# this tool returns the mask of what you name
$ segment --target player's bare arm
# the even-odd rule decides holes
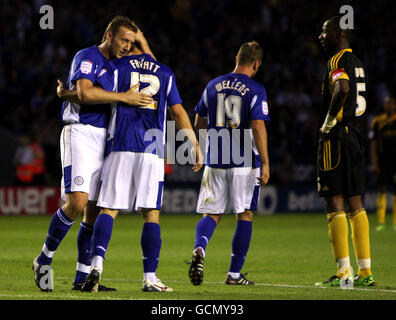
[[[131,105],[137,105],[142,106],[153,103],[151,96],[146,94],[137,92],[137,85],[132,87],[126,92],[113,92],[107,91],[99,87],[94,86],[90,80],[84,79],[80,79],[76,81],[77,92],[78,98],[81,104],[100,104],[115,103],[122,102]]]
[[[64,100],[68,100],[75,103],[82,104],[89,104],[108,103],[112,103],[112,102],[108,102],[92,101],[91,103],[81,100],[77,90],[71,90],[64,88],[64,85],[62,81],[58,79],[57,94],[60,99]],[[142,105],[151,104],[144,101],[153,101],[145,99],[150,96],[145,94],[139,93],[131,89],[136,89],[133,87],[128,91],[127,90],[126,95],[121,93],[121,98],[117,98],[120,100],[112,101],[115,102],[124,102],[131,105]],[[93,87],[99,89],[99,93],[102,91],[108,92],[99,87]],[[109,97],[112,99],[117,97],[113,93],[114,98]],[[113,92],[109,92],[111,94]]]
[[[77,90],[71,90],[64,88],[64,86],[63,82],[59,79],[57,80],[58,84],[57,89],[57,94],[60,99],[64,100],[68,100],[74,103],[76,103],[80,104],[81,102],[78,97]]]
[[[258,179],[260,185],[264,185],[267,184],[270,176],[269,162],[268,149],[268,145],[267,132],[264,120],[252,120],[252,131],[255,144],[258,150],[261,162],[261,169],[260,176]]]
[[[200,131],[202,129],[207,129],[208,123],[207,119],[204,118],[200,116],[199,115],[197,112],[194,121],[194,129],[197,137],[203,141],[207,138],[201,134]],[[202,153],[200,149],[201,155]]]
[[[325,134],[329,133],[331,129],[335,126],[337,122],[336,117],[339,112],[346,101],[349,93],[350,88],[349,85],[349,81],[345,79],[340,79],[335,82],[334,90],[327,115],[325,120],[320,130],[320,132]]]
[[[208,123],[207,119],[201,117],[197,112],[194,121],[194,127],[197,138],[198,137],[204,139],[201,141],[204,141],[205,137],[203,136],[201,136],[200,131],[202,129],[207,129]]]
[[[194,124],[194,128],[195,128],[198,133],[200,129],[206,129],[207,127],[207,121],[206,119],[202,117],[197,113],[195,117]]]
[[[181,104],[176,104],[170,108],[170,113],[177,126],[179,130],[183,130],[188,139],[193,147],[195,144],[195,155],[196,161],[193,167],[193,171],[196,172],[202,168],[203,164],[203,156],[199,146],[199,143],[194,132],[189,118],[185,110]]]

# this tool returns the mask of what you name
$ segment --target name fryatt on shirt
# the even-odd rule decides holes
[[[136,69],[144,69],[149,70],[155,73],[157,72],[157,71],[160,67],[159,65],[155,63],[150,61],[140,60],[140,61],[136,59],[132,59],[129,61],[133,68]]]

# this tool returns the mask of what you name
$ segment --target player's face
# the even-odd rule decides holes
[[[325,50],[331,50],[336,45],[336,41],[337,37],[336,30],[331,24],[328,20],[323,24],[322,28],[322,32],[319,37],[319,39],[321,43]]]
[[[121,26],[115,36],[111,38],[110,47],[110,51],[113,57],[118,58],[120,58],[128,54],[135,42],[136,38],[136,33],[129,29]]]

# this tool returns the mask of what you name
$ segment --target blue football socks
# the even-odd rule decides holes
[[[143,256],[143,267],[144,273],[150,273],[155,272],[158,266],[159,258],[161,247],[162,242],[161,237],[160,225],[156,223],[144,223],[141,236],[141,244]]]
[[[205,252],[206,248],[206,247],[209,241],[213,234],[216,227],[216,223],[215,220],[208,216],[201,218],[196,227],[195,240],[195,248],[201,247]]]
[[[248,221],[238,220],[236,228],[232,242],[232,255],[230,267],[229,272],[239,273],[245,261],[246,256],[248,251],[252,233],[252,222]]]
[[[94,225],[92,238],[91,243],[91,258],[94,256],[101,256],[104,260],[105,253],[107,249],[112,233],[114,220],[113,217],[107,214],[99,214],[96,220]]]
[[[77,262],[77,268],[74,283],[84,283],[89,272],[89,269],[91,262],[90,250],[91,246],[91,241],[93,233],[93,227],[86,223],[81,222],[79,232],[77,238],[78,257]]]
[[[43,265],[47,265],[51,264],[54,255],[59,245],[71,227],[74,221],[68,218],[60,207],[52,217],[49,227],[48,233],[41,253],[37,260],[38,264]]]

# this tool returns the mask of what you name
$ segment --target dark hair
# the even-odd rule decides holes
[[[237,58],[237,64],[242,65],[249,65],[255,62],[256,61],[260,61],[261,63],[263,56],[263,51],[258,42],[256,41],[252,41],[250,42],[244,43],[240,48],[237,55],[236,60]]]
[[[114,35],[116,35],[120,27],[124,27],[129,29],[134,32],[138,32],[138,28],[135,22],[124,16],[117,16],[112,19],[112,20],[108,25],[106,29],[102,38],[103,43],[106,39],[106,35],[109,31],[110,32]]]

